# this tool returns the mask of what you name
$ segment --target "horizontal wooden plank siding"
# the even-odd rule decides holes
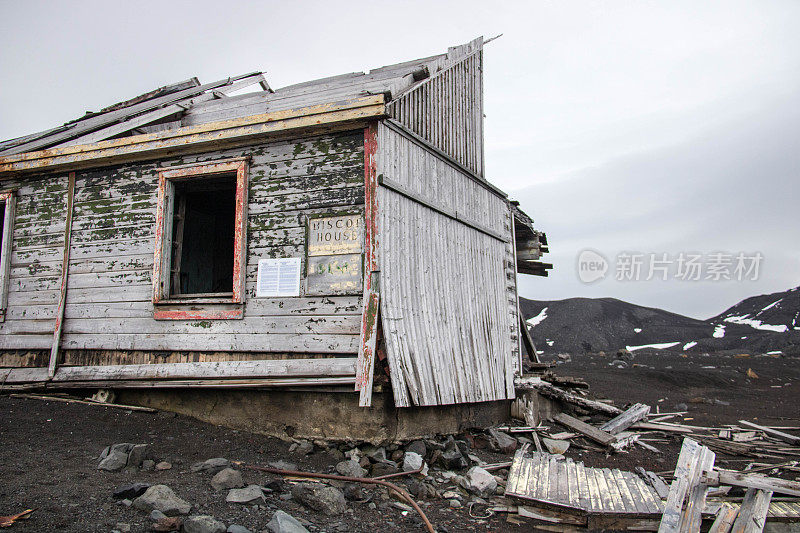
[[[435,405],[508,399],[513,397],[514,356],[507,276],[507,247],[505,242],[472,227],[481,226],[511,241],[507,202],[455,166],[395,128],[382,124],[378,128],[378,174],[414,193],[414,197],[431,199],[470,224],[466,224],[386,187],[379,187],[379,265],[381,273],[381,311],[396,406]]]
[[[256,298],[257,260],[269,257],[301,257],[305,268],[306,216],[340,210],[363,212],[363,129],[358,131],[276,141],[246,147],[76,172],[76,179],[66,306],[62,343],[68,362],[70,350],[189,352],[228,352],[328,354],[332,357],[357,353],[362,296],[302,296],[294,298]],[[153,319],[152,280],[158,177],[161,168],[243,157],[249,157],[248,232],[244,319],[231,321],[221,320],[158,321]],[[2,188],[17,188],[17,208],[11,268],[8,318],[0,327],[0,350],[38,350],[50,348],[59,293],[63,250],[67,174],[24,178],[18,182],[4,181]],[[11,356],[4,361],[31,361],[30,357]]]

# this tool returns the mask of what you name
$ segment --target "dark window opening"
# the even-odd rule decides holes
[[[236,188],[236,174],[204,178],[194,178],[175,182],[175,191],[173,209],[173,223],[170,296],[210,295],[221,296],[230,296],[233,291]]]

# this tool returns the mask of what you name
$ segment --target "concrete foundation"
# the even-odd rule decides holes
[[[282,438],[317,438],[366,441],[377,443],[398,440],[407,440],[437,434],[454,434],[473,427],[485,427],[508,422],[510,418],[510,401],[501,401],[429,407],[395,408],[390,394],[376,393],[373,397],[373,406],[369,408],[358,407],[358,394],[344,392],[226,389],[117,389],[117,398],[120,403],[144,406],[180,413],[214,424]]]

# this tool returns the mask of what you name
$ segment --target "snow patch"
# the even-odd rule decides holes
[[[713,335],[714,338],[723,338],[725,334],[725,325],[720,324],[715,327],[715,329]],[[725,319],[726,321],[729,319]]]
[[[773,307],[779,303],[784,299],[782,298],[765,307],[760,311],[763,312]]]
[[[759,320],[748,318],[749,314],[724,318],[725,322],[743,325],[747,325],[757,330],[772,331],[781,333],[786,332],[789,328],[785,325],[776,325],[764,324]],[[716,330],[714,336],[717,337]]]
[[[547,318],[546,310],[549,308],[545,307],[540,312],[538,315],[527,320],[527,324],[532,327],[534,327],[541,323],[541,322]]]
[[[780,350],[776,350],[778,351],[774,351],[766,352],[766,355],[775,355],[784,353]]]
[[[643,330],[640,328],[634,328],[634,332],[637,333],[639,333]]]
[[[679,340],[675,342],[667,343],[661,343],[644,345],[636,346],[626,346],[627,350],[632,352],[638,350],[646,348],[663,349],[670,348],[679,344]]]
[[[692,341],[685,344],[684,345],[682,349],[684,351],[688,350],[698,344],[697,343],[696,341]]]
[[[546,342],[548,346],[553,346],[554,342],[555,341],[551,340],[547,339]]]

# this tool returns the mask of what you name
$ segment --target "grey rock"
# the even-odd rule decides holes
[[[296,519],[283,511],[277,510],[267,525],[267,530],[271,533],[309,533],[307,529]]]
[[[314,444],[307,440],[301,440],[297,443],[297,447],[294,452],[303,455],[307,455],[311,454],[314,450]]]
[[[163,519],[168,517],[162,512],[160,510],[154,509],[149,515],[149,519],[153,521],[157,521]]]
[[[321,485],[316,483],[298,483],[292,487],[292,497],[297,500],[307,507],[313,510],[318,511],[330,516],[342,514],[346,509],[346,502],[343,494],[340,490],[330,486]]]
[[[620,359],[616,359],[609,363],[609,366],[614,366],[621,369],[623,368],[627,368],[629,364],[625,361]]]
[[[343,476],[354,477],[365,477],[368,471],[361,467],[359,463],[353,460],[347,460],[338,463],[335,468],[338,473]]]
[[[132,499],[142,495],[151,485],[146,483],[135,483],[133,484],[123,485],[116,488],[113,492],[112,497],[115,499]]]
[[[109,453],[118,452],[123,453],[127,455],[131,451],[135,444],[129,443],[119,443],[117,444],[111,445]]]
[[[452,499],[448,501],[449,508],[450,507],[456,509],[461,508],[462,506],[462,502],[457,499]]]
[[[127,507],[131,507],[132,503],[132,500],[126,498],[126,499],[119,500],[117,503],[122,506]]]
[[[250,530],[243,526],[237,524],[233,524],[227,527],[226,533],[252,533]]]
[[[376,477],[391,474],[400,472],[396,463],[387,460],[383,462],[379,462],[372,465],[371,470],[371,476]]]
[[[155,464],[154,468],[156,471],[160,471],[169,470],[172,468],[172,464],[166,461],[162,461],[156,464]]]
[[[128,533],[132,530],[130,524],[121,522],[117,522],[114,527],[116,531],[118,531],[121,533]]]
[[[467,467],[468,463],[461,452],[456,446],[455,448],[448,449],[441,453],[437,461],[441,467],[447,470],[461,470]]]
[[[422,457],[426,457],[427,453],[427,448],[425,444],[422,440],[415,440],[408,444],[405,448],[405,452],[413,452],[418,454]]]
[[[465,479],[465,488],[474,494],[483,497],[488,497],[493,495],[497,486],[497,482],[493,475],[481,467],[474,466],[468,470]]]
[[[259,485],[248,485],[246,488],[231,489],[226,497],[226,502],[231,503],[247,504],[256,503],[263,503],[265,502],[262,489]]]
[[[551,454],[559,454],[563,455],[570,447],[570,442],[563,440],[558,440],[542,437],[541,441],[547,449]]]
[[[634,359],[634,354],[630,351],[626,349],[619,349],[616,354],[616,357],[619,359],[630,361]]]
[[[366,499],[366,494],[363,489],[361,485],[357,483],[347,483],[344,488],[343,493],[346,500],[351,501],[360,501]]]
[[[156,462],[150,459],[146,459],[142,462],[141,469],[145,471],[150,471],[154,470]]]
[[[130,451],[128,455],[128,459],[127,464],[128,467],[140,467],[144,461],[150,457],[150,447],[146,444],[139,444],[133,446]]]
[[[244,487],[244,482],[240,471],[230,468],[225,468],[214,475],[211,481],[212,487],[216,490],[224,490]]]
[[[367,457],[373,462],[382,462],[387,460],[386,449],[383,447],[377,447],[372,445],[368,445],[363,447],[362,451],[366,457]]]
[[[676,411],[687,411],[688,409],[688,405],[685,403],[677,403],[679,404],[675,404],[674,407]]]
[[[191,504],[180,498],[166,485],[154,485],[147,489],[144,494],[133,501],[133,507],[149,513],[154,510],[159,510],[168,516],[185,515],[189,513],[191,509]]]
[[[226,533],[226,528],[224,524],[213,517],[208,515],[197,515],[186,518],[183,523],[183,531],[186,533]]]
[[[298,468],[296,463],[294,463],[282,460],[273,461],[268,463],[268,466],[278,469],[288,470],[292,470],[296,471]]]
[[[102,460],[106,458],[110,452],[110,446],[106,446],[101,453],[99,457],[99,460]]]
[[[128,457],[127,453],[113,450],[98,464],[97,469],[107,471],[113,472],[121,470],[126,466]]]
[[[423,458],[420,454],[413,452],[407,451],[404,455],[402,469],[405,472],[418,470],[422,468],[424,463]]]
[[[193,472],[207,472],[215,474],[226,468],[228,468],[230,464],[229,459],[218,457],[199,462],[191,465],[190,470]]]
[[[516,439],[501,431],[500,431],[493,428],[488,430],[492,440],[492,442],[502,453],[510,454],[514,452],[518,444]]]

